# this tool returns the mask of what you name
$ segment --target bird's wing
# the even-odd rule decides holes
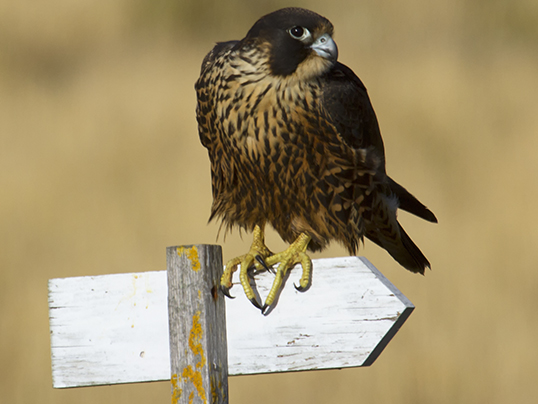
[[[223,42],[218,42],[214,47],[205,57],[202,63],[201,67],[201,71],[200,75],[202,76],[207,73],[208,69],[212,69],[214,64],[218,57],[230,50],[240,42],[236,40],[231,41]]]
[[[230,41],[216,44],[203,60],[200,76],[195,85],[197,96],[197,107],[196,111],[200,141],[208,150],[211,165],[213,201],[211,211],[210,222],[221,210],[224,199],[222,191],[226,184],[234,181],[234,171],[225,157],[224,143],[219,139],[218,128],[219,123],[216,112],[216,108],[219,86],[223,85],[223,67],[226,53],[230,52],[240,41]]]
[[[381,170],[385,172],[384,155],[384,147],[377,119],[366,89],[364,85],[351,69],[338,62],[331,71],[326,75],[323,87],[323,106],[340,135],[343,141],[351,147],[365,149],[373,148],[381,161]]]
[[[229,52],[239,41],[218,42],[211,51],[207,54],[202,63],[200,76],[195,85],[198,100],[197,107],[197,119],[199,126],[199,134],[201,142],[206,148],[211,149],[216,135],[215,125],[216,121],[215,109],[217,85],[223,65],[219,65],[219,61],[225,53]]]
[[[381,175],[385,174],[384,147],[377,119],[364,85],[351,69],[341,63],[337,63],[332,71],[328,73],[323,90],[323,105],[333,124],[341,136],[343,141],[353,148],[373,148],[381,160],[380,169]],[[387,176],[389,192],[397,197],[399,202],[399,208],[431,222],[437,222],[435,215],[415,197],[404,188]]]

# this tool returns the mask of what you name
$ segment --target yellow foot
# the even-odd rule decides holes
[[[311,279],[311,275],[312,263],[310,257],[306,254],[306,250],[311,237],[304,233],[302,233],[285,251],[268,257],[265,262],[268,267],[280,262],[276,272],[275,279],[268,294],[264,305],[261,309],[263,314],[267,308],[273,304],[278,292],[282,286],[282,282],[288,271],[293,268],[296,264],[301,264],[303,270],[299,286],[294,285],[298,291],[304,291],[310,283]]]
[[[269,269],[264,260],[272,254],[265,244],[263,227],[256,225],[253,232],[253,242],[248,253],[244,255],[231,259],[227,264],[221,279],[221,290],[227,297],[234,298],[230,295],[229,291],[232,286],[232,278],[233,274],[237,269],[241,264],[240,277],[241,283],[247,297],[256,308],[263,309],[257,300],[248,278],[248,269],[253,266],[257,269]]]

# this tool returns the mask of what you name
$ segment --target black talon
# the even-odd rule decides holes
[[[254,264],[252,264],[247,270],[247,275],[250,279],[254,279],[254,276],[257,275],[258,272]]]
[[[275,275],[276,273],[276,272],[272,267],[268,267],[267,265],[261,256],[257,255],[256,258],[257,261],[263,266],[266,271],[270,272]]]
[[[263,308],[261,308],[261,311],[262,315],[265,314],[266,309],[269,307],[267,304],[264,304]]]
[[[258,302],[255,297],[251,299],[249,299],[252,304],[257,308],[261,310],[262,310],[262,308]]]
[[[297,286],[294,282],[294,286],[296,290],[300,292],[303,292],[307,289],[302,287],[303,286]]]
[[[234,299],[235,297],[230,295],[229,290],[230,288],[225,287],[224,285],[220,285],[220,289],[225,296],[231,299]]]
[[[262,265],[265,270],[273,273],[274,275],[275,271],[268,267],[264,260],[260,255],[256,255],[255,257],[258,262]]]

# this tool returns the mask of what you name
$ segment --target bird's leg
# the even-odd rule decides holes
[[[253,266],[259,269],[269,269],[265,263],[265,259],[272,254],[266,246],[264,238],[264,226],[256,225],[253,231],[253,242],[248,253],[244,255],[231,259],[227,264],[221,279],[221,289],[226,296],[231,297],[229,290],[232,286],[232,278],[233,274],[237,269],[239,264],[241,266],[239,278],[247,297],[257,308],[262,309],[257,300],[249,281],[247,271]]]
[[[310,257],[305,253],[311,237],[305,233],[301,233],[295,241],[284,251],[271,256],[266,259],[266,265],[271,266],[280,262],[275,277],[272,287],[267,296],[266,301],[262,309],[262,314],[273,303],[280,288],[281,288],[283,279],[286,275],[289,269],[293,268],[296,264],[300,263],[303,269],[299,287],[295,286],[297,290],[302,291],[306,289],[310,283],[312,263]]]

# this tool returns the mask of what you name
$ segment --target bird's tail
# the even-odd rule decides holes
[[[386,250],[398,263],[411,272],[424,274],[426,268],[430,268],[430,263],[415,243],[411,239],[399,223],[398,224],[399,235],[395,235],[387,236],[381,233],[370,232],[366,231],[366,237]]]
[[[378,194],[373,203],[373,214],[366,218],[365,223],[365,236],[369,239],[383,248],[402,266],[412,272],[424,274],[426,268],[430,268],[430,263],[418,247],[411,239],[397,220],[397,209],[403,209],[420,217],[432,222],[437,222],[435,215],[405,189],[392,180],[389,181],[390,196]]]
[[[425,269],[430,267],[430,263],[418,247],[407,234],[401,225],[399,225],[401,243],[404,248],[393,252],[389,251],[390,254],[404,267],[412,272],[424,274]]]
[[[415,197],[410,193],[402,186],[397,183],[389,177],[389,186],[392,193],[398,198],[399,204],[398,208],[404,210],[430,222],[437,223],[437,219],[432,211],[431,211]]]

